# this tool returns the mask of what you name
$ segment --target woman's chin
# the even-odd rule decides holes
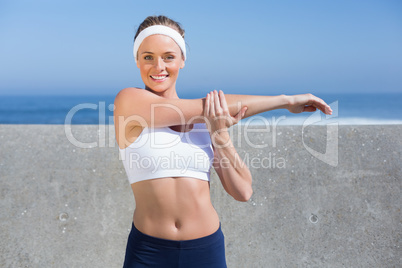
[[[146,86],[146,89],[149,91],[154,93],[158,95],[162,95],[171,89],[165,87],[159,86]]]

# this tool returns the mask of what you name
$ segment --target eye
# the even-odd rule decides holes
[[[168,55],[164,57],[164,61],[172,61],[176,58],[172,55]]]
[[[147,55],[143,58],[146,60],[152,60],[153,59],[152,56],[148,55]]]

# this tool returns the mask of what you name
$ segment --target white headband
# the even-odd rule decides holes
[[[180,48],[184,56],[184,59],[186,59],[186,51],[185,42],[182,36],[175,30],[169,27],[161,25],[155,25],[147,28],[140,32],[140,33],[135,40],[134,45],[133,51],[134,57],[137,63],[137,53],[140,46],[144,39],[149,36],[159,34],[167,36],[173,39],[177,44]]]

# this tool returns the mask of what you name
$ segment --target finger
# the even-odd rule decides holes
[[[245,113],[246,112],[248,108],[246,106],[242,108],[234,118],[234,122],[235,120],[234,124],[236,124],[244,117]]]
[[[303,112],[312,112],[316,111],[317,108],[313,106],[304,106]]]
[[[222,110],[220,102],[220,99],[217,91],[215,89],[214,92],[214,97],[215,113],[219,115],[223,114],[222,113]]]
[[[226,99],[224,94],[222,90],[220,90],[219,93],[220,99],[220,103],[223,110],[223,111],[227,112],[225,111],[228,111],[228,108]]]
[[[214,92],[211,92],[210,97],[211,97],[210,100],[210,116],[215,116],[215,100],[214,102],[215,97],[213,93]]]
[[[324,102],[326,101],[324,101],[320,98],[316,97],[315,103],[311,104],[313,105],[323,112],[325,114],[332,114],[332,110],[329,105]]]
[[[330,106],[324,101],[322,99],[322,105],[323,105],[322,109],[319,109],[325,114],[330,114],[328,115],[332,114],[332,110]]]
[[[326,108],[325,107],[325,112],[323,113],[330,115],[332,115],[332,109],[328,104]]]
[[[204,116],[207,117],[209,116],[210,102],[209,104],[210,100],[210,94],[208,93],[205,100],[204,111]]]
[[[323,100],[319,99],[318,103],[313,104],[313,106],[314,106],[323,112],[325,111],[326,104],[325,103]]]

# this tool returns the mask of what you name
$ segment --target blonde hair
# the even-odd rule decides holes
[[[134,40],[136,39],[140,32],[147,28],[151,26],[157,25],[161,25],[169,27],[175,30],[184,38],[185,34],[184,30],[179,23],[165,16],[161,15],[159,16],[149,16],[142,22],[138,28],[134,38]]]

